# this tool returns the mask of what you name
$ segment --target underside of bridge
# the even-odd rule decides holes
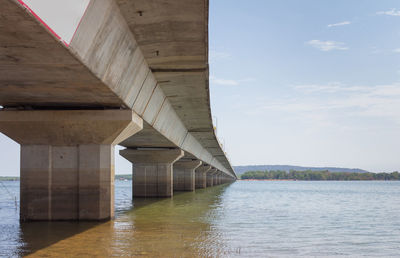
[[[236,176],[216,136],[212,122],[209,97],[208,70],[208,0],[93,0],[89,2],[71,41],[67,44],[58,38],[56,33],[29,6],[18,0],[4,0],[0,9],[0,105],[4,106],[0,113],[0,131],[21,144],[21,220],[92,220],[109,219],[113,217],[114,175],[114,145],[119,144],[127,148],[120,153],[133,164],[133,196],[138,197],[171,197],[174,190],[189,191],[235,180]]]

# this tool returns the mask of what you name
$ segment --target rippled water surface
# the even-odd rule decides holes
[[[356,257],[365,256],[388,257],[400,257],[400,182],[269,182],[240,181],[233,184],[198,190],[194,193],[176,193],[173,199],[135,200],[132,204],[131,193],[131,182],[116,182],[116,220],[104,223],[48,222],[19,223],[15,199],[18,203],[19,182],[0,182],[0,257],[8,257],[29,255],[33,257],[77,257],[132,256],[155,257],[300,257],[331,256]]]

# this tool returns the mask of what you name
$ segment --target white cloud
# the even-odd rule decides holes
[[[253,78],[239,79],[241,80],[227,79],[217,78],[214,76],[210,76],[210,79],[211,83],[219,85],[230,86],[236,86],[241,84],[241,83],[254,81],[254,79]]]
[[[294,86],[294,89],[299,90],[305,93],[323,93],[321,94],[330,93],[342,93],[357,92],[361,92],[370,90],[370,87],[360,86],[347,86],[339,82],[331,82],[333,83],[322,84],[318,84],[298,85]]]
[[[309,40],[311,41],[305,42],[309,45],[322,51],[326,51],[324,52],[335,50],[347,50],[349,49],[343,42],[329,41],[313,40]]]
[[[258,125],[252,129],[255,133],[248,135],[257,147],[264,152],[260,159],[265,158],[266,152],[270,156],[277,152],[287,160],[294,160],[304,153],[304,157],[299,158],[299,163],[304,163],[324,160],[328,163],[335,162],[350,162],[351,166],[360,167],[371,167],[371,170],[398,170],[400,165],[397,154],[400,143],[400,81],[389,84],[361,85],[336,82],[323,84],[295,85],[284,87],[282,94],[271,91],[270,94],[255,95],[250,103],[246,104],[239,112],[245,111],[243,118]],[[280,148],[264,148],[269,144]],[[259,134],[265,136],[260,138]]]
[[[331,27],[342,26],[351,24],[351,22],[349,21],[344,21],[342,22],[336,23],[327,25],[327,27]]]
[[[213,77],[210,77],[211,82],[215,84],[229,86],[235,86],[239,85],[239,82],[237,80],[227,79],[221,79]]]
[[[334,124],[338,126],[343,126],[343,121],[344,117],[350,118],[350,121],[358,121],[363,118],[369,121],[373,121],[373,119],[383,119],[400,128],[400,82],[386,85],[364,86],[352,85],[348,85],[337,83],[302,85],[292,86],[297,92],[295,97],[282,98],[278,100],[272,100],[264,101],[269,104],[263,104],[260,108],[261,112],[269,111],[276,112],[286,112],[286,116],[291,116],[297,119],[311,119],[312,122],[312,117],[318,117],[324,120],[330,121],[330,127]],[[361,125],[357,123],[353,126],[359,127]],[[315,124],[320,124],[316,120]],[[374,125],[379,126],[379,124]]]
[[[376,13],[379,15],[383,15],[396,16],[400,16],[400,10],[395,9],[397,8],[392,8],[391,10],[387,11],[380,11]]]
[[[400,53],[400,48],[397,48],[393,50],[393,52],[398,53]]]
[[[392,97],[399,98],[400,102],[400,83],[395,83],[386,85],[366,86],[362,86],[354,85],[350,86],[342,83],[336,82],[331,83],[323,84],[298,85],[293,86],[294,89],[301,91],[308,94],[313,93],[343,93],[351,95],[353,94],[358,96],[362,95],[366,95],[374,97]]]
[[[305,85],[298,87],[294,87],[298,90],[302,90],[306,93],[313,94],[318,91],[319,95],[318,96],[314,95],[314,98],[319,98],[321,94],[325,94],[317,104],[315,104],[317,108],[329,110],[346,110],[347,114],[360,117],[373,117],[386,118],[399,125],[400,125],[400,83],[395,83],[387,85],[365,86],[351,86],[335,83],[334,84],[320,85],[309,85],[308,89]],[[309,91],[309,89],[313,89],[315,91]]]

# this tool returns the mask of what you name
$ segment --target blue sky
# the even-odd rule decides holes
[[[233,165],[266,164],[290,164],[294,165],[356,167],[374,171],[388,171],[400,170],[399,146],[400,140],[400,2],[396,0],[338,0],[332,1],[310,0],[253,0],[249,1],[229,0],[210,0],[209,42],[210,46],[210,82],[212,111],[218,123],[217,133],[224,145]],[[0,162],[2,166],[0,175],[19,175],[19,145],[0,134]],[[127,173],[131,172],[131,164],[116,153],[116,173]]]
[[[400,2],[379,0],[371,1],[322,1],[312,0],[229,1],[215,0],[210,2],[210,62],[212,110],[218,121],[218,132],[234,165],[259,164],[288,164],[312,166],[331,166],[358,167],[373,171],[391,171],[400,169],[399,148],[400,142]]]

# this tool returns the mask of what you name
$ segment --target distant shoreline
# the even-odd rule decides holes
[[[20,181],[20,177],[6,176],[0,176],[0,181]]]
[[[249,171],[241,175],[240,178],[244,180],[272,180],[301,181],[396,181],[400,180],[400,172],[384,173],[355,173],[341,172],[319,171],[313,171],[309,170],[305,171],[298,171],[292,170],[288,172],[280,170],[272,170],[268,171]]]
[[[244,181],[306,181],[308,180],[303,180],[287,179],[239,179],[237,180]],[[308,181],[310,181],[309,179]]]
[[[291,179],[238,179],[238,181],[340,181],[338,182],[347,181],[400,181],[400,180],[394,179],[390,180],[386,180],[382,179],[382,180],[377,179],[373,179],[369,180],[370,179],[358,180],[309,180]]]

